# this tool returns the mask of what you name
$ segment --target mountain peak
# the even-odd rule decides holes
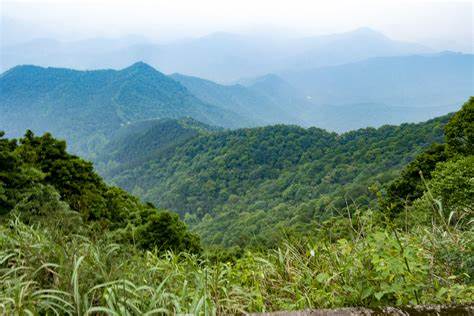
[[[148,64],[142,61],[139,61],[124,69],[122,70],[138,70],[142,71],[144,70],[148,71],[152,70],[153,71],[157,71],[157,70]]]

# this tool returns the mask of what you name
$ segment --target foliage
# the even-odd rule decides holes
[[[376,195],[368,187],[381,183],[385,183],[396,176],[400,168],[408,163],[424,148],[432,143],[442,141],[442,128],[450,117],[446,116],[420,124],[404,124],[400,126],[385,126],[378,129],[368,128],[339,135],[315,128],[306,129],[295,126],[280,125],[258,128],[216,132],[198,135],[171,147],[167,144],[165,151],[156,151],[146,159],[122,161],[117,167],[107,169],[104,175],[107,180],[160,206],[180,213],[202,236],[207,243],[226,245],[271,244],[283,235],[306,231],[323,219],[332,216],[332,212],[344,209],[348,204],[362,207],[375,206]],[[167,138],[160,131],[149,139]]]
[[[387,186],[385,199],[382,200],[382,207],[389,209],[391,213],[397,213],[404,209],[405,206],[411,204],[413,201],[422,196],[426,189],[426,185],[423,181],[423,179],[430,179],[432,171],[436,168],[437,163],[445,161],[447,157],[444,144],[434,144],[417,156],[414,160],[406,166],[398,177]]]
[[[95,165],[98,170],[104,173],[111,169],[120,165],[134,165],[139,164],[157,155],[165,155],[175,147],[181,145],[190,139],[199,135],[206,134],[220,130],[219,128],[210,126],[190,118],[184,118],[179,120],[169,119],[151,120],[124,126],[118,130],[101,151],[97,155],[95,161]]]
[[[450,230],[448,234],[441,226],[417,226],[407,231],[390,228],[390,223],[383,223],[376,212],[358,212],[352,217],[334,217],[327,227],[338,225],[341,230],[352,231],[351,237],[331,240],[323,237],[312,242],[285,242],[272,250],[258,251],[245,251],[243,255],[230,261],[212,260],[183,253],[168,253],[158,257],[155,252],[143,252],[128,244],[113,244],[107,234],[91,238],[75,233],[71,233],[59,226],[42,225],[34,228],[14,219],[6,226],[0,226],[0,307],[5,314],[23,314],[29,311],[35,314],[57,313],[62,314],[91,314],[102,313],[112,315],[178,314],[182,313],[222,315],[282,310],[348,306],[377,306],[438,303],[443,304],[471,302],[474,297],[474,287],[468,277],[466,263],[473,254],[473,231]],[[317,236],[330,236],[326,227],[313,231]]]
[[[143,204],[136,198],[118,188],[108,186],[94,171],[92,164],[66,152],[66,142],[56,140],[49,134],[38,137],[28,130],[24,137],[17,141],[0,138],[0,206],[0,214],[5,215],[13,211],[27,221],[33,223],[37,220],[50,217],[55,218],[53,214],[76,211],[84,221],[97,223],[101,229],[118,229],[122,238],[132,240],[131,233],[136,230],[143,232],[135,239],[144,249],[158,248],[163,251],[169,249],[180,250],[199,251],[199,240],[197,236],[188,232],[185,224],[175,215],[163,210],[159,210],[149,204]],[[161,238],[156,238],[158,232],[150,233],[150,229],[160,228],[162,232]]]
[[[322,130],[280,126],[231,132],[201,133],[190,138],[154,162],[170,169],[158,169],[162,176],[171,173],[186,177],[187,191],[180,192],[185,200],[182,205],[200,205],[199,194],[208,194],[206,201],[216,208],[208,212],[188,212],[184,219],[200,230],[204,228],[220,243],[240,245],[230,248],[210,247],[202,251],[197,236],[189,232],[177,214],[156,209],[151,203],[143,203],[120,188],[108,186],[95,174],[91,164],[67,153],[65,144],[48,134],[38,137],[29,132],[19,141],[0,138],[0,197],[2,212],[0,231],[0,310],[2,314],[129,315],[175,314],[220,315],[326,307],[359,306],[377,307],[391,305],[471,303],[474,299],[474,251],[473,200],[474,156],[464,150],[464,143],[446,145],[434,145],[416,157],[394,182],[393,197],[410,197],[399,212],[385,212],[386,201],[378,207],[360,186],[388,179],[395,173],[384,170],[399,167],[401,158],[408,160],[431,140],[438,140],[440,127],[447,117],[423,124],[362,130],[341,135],[327,133]],[[353,202],[339,203],[329,192],[339,193],[349,189],[358,196]],[[458,118],[450,126],[463,126],[462,131],[470,131],[470,123]],[[429,178],[415,178],[419,169],[429,174]],[[180,180],[170,177],[164,184],[175,184]]]
[[[455,113],[455,114],[446,126],[445,131],[446,136],[448,153],[453,155],[457,154],[466,155],[474,155],[474,97],[471,97],[463,106],[461,110]]]
[[[446,210],[453,213],[456,217],[465,212],[468,221],[474,217],[474,155],[457,159],[438,164],[434,171],[432,180],[428,183],[429,193],[442,204]],[[444,215],[449,216],[449,214]]]
[[[9,136],[18,137],[28,128],[38,133],[51,132],[55,136],[67,139],[73,152],[90,158],[102,148],[120,127],[129,123],[158,118],[174,118],[191,117],[210,124],[229,127],[246,126],[246,119],[228,110],[204,102],[193,95],[181,84],[144,63],[139,62],[121,70],[107,70],[81,71],[59,68],[45,68],[34,66],[17,66],[2,74],[0,78],[0,126]]]
[[[414,161],[404,168],[400,176],[387,186],[386,194],[381,201],[382,208],[389,210],[392,215],[398,213],[408,206],[415,202],[419,205],[413,209],[423,208],[430,197],[438,200],[445,208],[451,212],[459,214],[460,209],[467,210],[468,221],[473,215],[472,205],[474,205],[473,194],[473,167],[474,129],[474,100],[472,96],[469,101],[465,103],[460,111],[454,114],[445,127],[445,135],[446,145],[435,144],[416,157]]]

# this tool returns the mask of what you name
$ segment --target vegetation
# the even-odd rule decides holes
[[[418,154],[392,182],[383,182],[373,190],[380,203],[359,200],[338,208],[336,203],[322,216],[269,247],[228,248],[222,251],[215,247],[200,252],[197,237],[189,232],[176,215],[143,203],[120,189],[108,186],[93,171],[91,164],[67,153],[65,144],[48,134],[38,137],[29,131],[19,141],[0,138],[0,203],[1,207],[0,244],[0,310],[2,314],[148,315],[181,313],[223,315],[249,312],[347,306],[376,306],[441,303],[471,303],[474,299],[474,163],[472,130],[474,107],[473,97],[447,122],[445,145],[435,145]],[[394,148],[403,144],[404,138],[396,138],[398,128],[389,127],[379,130],[364,130],[340,136],[290,127],[291,133],[270,135],[261,132],[287,130],[283,125],[267,129],[245,130],[234,132],[201,134],[180,145],[192,163],[200,147],[187,147],[191,144],[210,144],[229,141],[236,149],[245,149],[228,161],[229,170],[242,170],[240,182],[245,184],[274,176],[300,161],[308,162],[329,156],[336,161],[362,156],[363,152],[350,153],[348,147],[366,149],[364,154],[383,166],[385,154],[397,159],[400,151],[384,149],[383,154],[376,155],[365,148],[375,134],[385,131],[388,140],[379,139],[374,144],[393,143]],[[448,119],[444,118],[421,125],[404,125],[405,139],[411,139],[413,152],[420,150],[419,138],[409,131],[429,131]],[[275,157],[253,147],[239,147],[239,140],[228,136],[253,135],[254,146],[259,143],[279,151]],[[429,173],[429,179],[421,176],[415,186],[409,180],[417,170]],[[300,156],[292,150],[301,147],[309,149],[314,141],[316,147]],[[343,183],[367,179],[334,177]],[[286,150],[276,145],[290,137]],[[228,149],[222,145],[208,148],[212,151]],[[347,147],[331,146],[334,139]],[[257,151],[257,156],[249,156],[249,148]],[[418,190],[416,194],[405,195],[411,188]],[[377,164],[366,163],[377,172]],[[298,223],[291,217],[287,225]],[[219,160],[214,157],[213,163],[219,167]]]
[[[407,230],[396,227],[390,222],[385,222],[377,212],[356,213],[351,217],[335,217],[323,223],[323,227],[314,229],[311,236],[318,239],[285,243],[273,250],[257,251],[245,251],[239,258],[223,261],[188,254],[144,252],[130,245],[111,243],[106,236],[94,239],[71,233],[62,226],[28,226],[15,219],[0,229],[0,307],[5,314],[21,314],[29,311],[40,314],[56,310],[59,314],[96,314],[119,315],[174,314],[181,313],[221,315],[257,311],[294,310],[309,308],[349,306],[375,306],[439,303],[468,303],[474,298],[473,271],[474,233],[460,230],[456,226],[446,227],[437,213],[426,211],[434,222],[432,226],[416,225]]]
[[[426,187],[425,181],[435,177],[431,182],[434,187],[436,195],[442,198],[445,203],[459,195],[464,195],[463,202],[473,202],[469,197],[472,184],[472,158],[474,152],[474,97],[472,97],[463,106],[461,110],[454,114],[445,128],[446,144],[434,144],[420,155],[403,170],[400,176],[387,187],[386,195],[382,201],[383,207],[388,209],[393,213],[399,213],[416,200],[425,195]]]
[[[180,118],[188,116],[210,124],[229,127],[245,125],[245,119],[231,112],[206,103],[195,97],[181,84],[144,63],[137,63],[119,71],[112,70],[80,71],[58,68],[45,68],[33,66],[18,66],[0,75],[0,127],[11,135],[20,137],[27,128],[39,133],[51,132],[58,137],[67,139],[73,152],[90,158],[102,148],[120,127],[131,122],[162,118]]]
[[[199,251],[199,240],[196,236],[188,232],[186,227],[176,215],[157,209],[150,204],[144,204],[121,189],[108,186],[93,170],[92,164],[67,153],[65,142],[56,140],[49,134],[38,137],[29,131],[19,141],[0,138],[0,215],[8,215],[11,211],[25,221],[34,223],[38,219],[48,222],[76,213],[82,220],[95,226],[97,231],[112,230],[116,232],[116,238],[135,243],[145,249],[157,247],[161,249]]]
[[[188,140],[199,135],[208,134],[214,131],[219,131],[220,128],[210,126],[190,118],[185,118],[177,120],[171,119],[151,120],[129,124],[119,129],[111,139],[97,155],[95,166],[101,173],[106,173],[106,171],[123,164],[132,165],[143,163],[157,155],[165,155],[176,147],[182,145]]]
[[[339,135],[315,128],[304,129],[300,127],[284,125],[201,134],[174,145],[168,143],[165,151],[156,151],[145,159],[125,161],[119,157],[99,164],[111,167],[103,174],[107,180],[157,205],[180,213],[189,225],[201,235],[206,244],[218,244],[226,246],[271,245],[284,236],[306,232],[323,220],[329,218],[342,209],[374,207],[377,203],[376,191],[384,184],[396,177],[400,169],[430,144],[443,141],[443,127],[449,119],[449,115],[423,123],[382,127],[378,129],[368,128]],[[165,135],[175,133],[170,129],[155,129],[156,133],[149,133],[149,139],[166,139]],[[142,147],[153,147],[153,142],[148,146],[139,138]],[[116,152],[113,148],[107,152]]]

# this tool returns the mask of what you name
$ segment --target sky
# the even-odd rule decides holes
[[[19,41],[38,37],[71,40],[96,37],[118,37],[132,34],[142,36],[158,41],[166,41],[203,36],[215,32],[226,32],[252,34],[259,33],[281,36],[308,36],[349,31],[361,27],[370,27],[394,39],[421,43],[442,50],[452,50],[472,52],[474,40],[473,29],[474,1],[408,0],[276,0],[0,0],[1,22],[4,30],[0,35],[5,38],[14,38]],[[17,26],[7,28],[7,22]],[[9,29],[16,29],[10,34],[6,34]]]

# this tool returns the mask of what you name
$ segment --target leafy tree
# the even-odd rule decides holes
[[[458,154],[463,155],[474,155],[474,97],[471,97],[463,106],[461,110],[454,115],[446,126],[445,129],[447,148],[448,153],[452,155]]]
[[[413,202],[413,201],[422,196],[426,189],[426,184],[422,179],[430,179],[433,171],[438,163],[445,161],[447,157],[444,144],[434,144],[427,149],[427,150],[416,157],[414,161],[407,165],[403,170],[400,176],[395,179],[386,189],[386,197],[381,200],[382,207],[389,209],[392,214],[395,214],[401,211],[405,207]]]
[[[472,155],[474,155],[474,99],[472,96],[458,112],[454,114],[445,127],[445,145],[435,144],[419,155],[402,172],[400,176],[387,186],[387,194],[381,201],[382,208],[389,210],[392,214],[396,214],[426,194],[428,182],[432,189],[435,198],[439,198],[448,212],[457,211],[461,208],[469,208],[467,204],[472,204],[472,187],[472,165]],[[419,210],[431,202],[426,196],[421,200],[417,201],[417,205],[413,210]],[[423,181],[434,178],[430,181]]]
[[[143,224],[137,227],[135,240],[141,248],[148,249],[168,250],[197,252],[201,251],[199,243],[199,239],[197,235],[188,232],[186,225],[179,218],[177,214],[165,211],[160,212],[143,212],[141,215]]]
[[[470,217],[474,217],[474,155],[458,158],[446,162],[438,164],[429,185],[434,198],[438,198],[449,215],[449,212],[463,213],[468,213]]]
[[[443,128],[450,116],[445,116],[424,123],[361,129],[339,135],[316,128],[280,125],[229,131],[210,131],[189,137],[185,131],[174,124],[164,122],[134,136],[112,143],[108,151],[113,162],[101,161],[104,166],[119,163],[118,167],[105,170],[104,177],[128,191],[139,192],[144,200],[149,200],[160,207],[175,211],[187,219],[189,224],[209,243],[227,245],[241,245],[269,243],[273,245],[276,237],[286,236],[283,230],[301,233],[309,230],[320,221],[332,216],[335,210],[365,208],[376,205],[376,195],[369,189],[370,185],[385,183],[395,178],[401,168],[414,159],[424,148],[443,139]],[[126,155],[127,151],[133,152],[140,147],[146,148],[144,155]],[[435,149],[432,155],[442,155],[442,150]],[[167,136],[168,132],[176,137],[176,143]],[[430,157],[419,164],[431,164]],[[177,136],[184,132],[185,140]],[[135,138],[139,144],[133,144]]]
[[[65,223],[60,217],[71,217],[71,210],[76,212],[88,223],[97,222],[102,229],[120,230],[135,224],[144,232],[140,237],[140,244],[143,248],[156,247],[162,250],[169,249],[180,251],[199,251],[199,237],[188,232],[185,224],[179,220],[179,216],[158,210],[151,204],[145,204],[121,189],[108,186],[94,171],[92,164],[66,152],[66,142],[57,140],[47,133],[42,136],[35,136],[31,131],[27,131],[24,138],[17,141],[3,138],[4,133],[0,133],[0,215],[4,216],[13,210],[26,220],[43,222],[54,221]],[[152,232],[154,228],[159,229],[158,233]],[[137,224],[136,217],[142,217]]]

